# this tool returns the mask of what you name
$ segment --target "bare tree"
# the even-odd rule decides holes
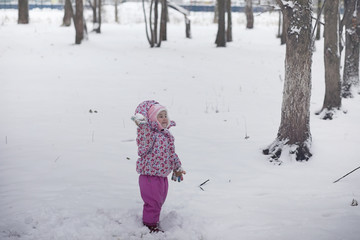
[[[18,0],[18,24],[28,24],[29,22],[29,7],[28,0]]]
[[[98,24],[96,28],[93,30],[97,33],[101,33],[101,29],[102,17],[102,0],[98,0]]]
[[[333,0],[324,2],[324,16],[325,20],[324,35],[324,52],[325,74],[325,96],[322,109],[317,113],[323,119],[332,119],[335,111],[341,109],[341,90],[340,67],[339,35],[338,29],[339,23],[339,0]]]
[[[81,0],[76,0],[76,6],[75,4],[76,10],[74,21],[75,29],[76,31],[75,44],[81,44],[81,42],[84,38],[84,26],[83,7],[83,1]]]
[[[145,2],[144,0],[142,1],[143,5],[143,10],[145,22],[146,32],[147,38],[150,45],[150,47],[155,47],[153,46],[159,47],[161,46],[162,36],[161,34],[163,34],[165,30],[161,29],[164,25],[165,24],[161,24],[162,20],[161,18],[160,21],[160,32],[158,27],[159,23],[159,2],[160,2],[162,6],[160,9],[160,17],[164,17],[163,13],[163,9],[164,3],[167,0],[151,0],[150,2],[149,19],[147,19],[145,6]]]
[[[167,39],[167,29],[168,13],[168,9],[167,0],[163,0],[162,5],[160,20],[160,36],[162,41],[166,41]]]
[[[71,21],[73,17],[73,10],[71,0],[65,0],[64,11],[63,23],[62,26],[69,26],[71,25]]]
[[[280,162],[279,159],[284,149],[288,150],[290,154],[294,155],[296,160],[300,161],[309,159],[312,155],[310,151],[311,142],[310,123],[310,112],[311,80],[312,49],[311,28],[311,7],[312,0],[297,0],[296,2],[289,0],[277,0],[285,19],[289,24],[285,32],[287,36],[286,46],[285,67],[285,76],[282,107],[281,114],[281,121],[277,136],[274,142],[262,151],[266,155],[270,155],[270,160]]]
[[[115,0],[115,22],[119,23],[118,10],[119,0]]]
[[[100,0],[93,0],[93,2],[90,0],[87,1],[92,9],[93,13],[93,22],[94,28],[93,26],[93,31],[97,33],[101,33],[101,25],[102,15],[101,17],[102,1]],[[115,4],[117,4],[116,1]]]
[[[226,47],[226,40],[225,21],[225,0],[217,0],[218,4],[218,30],[215,43],[217,46],[218,47]]]
[[[353,97],[352,90],[352,86],[359,86],[359,30],[359,20],[360,0],[344,0],[344,7],[345,11],[344,17],[342,22],[345,26],[345,48],[344,67],[342,87],[342,97],[346,98]]]
[[[226,3],[227,20],[227,24],[226,37],[227,42],[231,42],[232,40],[232,9],[231,0],[227,0]]]
[[[253,13],[252,0],[246,0],[245,12],[246,16],[247,22],[246,28],[249,29],[253,29],[254,27],[254,17]]]
[[[319,20],[317,23],[316,36],[315,40],[316,38],[316,40],[320,40],[321,36],[321,23]],[[321,15],[322,0],[318,0],[317,5],[317,18],[320,19]]]
[[[289,21],[283,13],[282,15],[283,19],[282,24],[282,33],[280,38],[281,42],[281,46],[282,45],[286,44],[287,36],[287,30],[289,26]]]
[[[219,16],[218,5],[218,1],[217,0],[215,1],[214,10],[214,16],[213,23],[218,23]]]

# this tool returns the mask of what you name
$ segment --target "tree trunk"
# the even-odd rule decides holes
[[[93,24],[94,24],[98,22],[98,17],[97,19],[98,13],[97,15],[98,5],[98,0],[93,0],[93,4],[91,4],[91,0],[89,0],[89,3],[92,9],[93,13]]]
[[[98,24],[96,28],[93,30],[97,33],[101,33],[101,26],[102,18],[101,14],[102,6],[102,0],[98,0],[98,16],[97,21],[98,19]]]
[[[214,16],[213,23],[218,23],[219,17],[218,4],[218,0],[215,1],[214,12]]]
[[[310,152],[311,141],[310,124],[310,108],[311,86],[312,43],[311,34],[311,4],[312,0],[298,0],[296,5],[290,7],[284,4],[288,1],[282,0],[276,0],[281,7],[286,22],[290,22],[289,26],[283,34],[287,34],[285,65],[285,78],[283,94],[283,98],[281,116],[281,121],[276,140],[266,149],[262,152],[267,155],[270,155],[271,159],[280,163],[279,159],[285,145],[289,146],[288,150],[290,154],[295,154],[296,161],[308,160],[312,155]]]
[[[360,1],[356,0],[345,0],[344,3],[345,12],[348,12],[343,16],[347,18],[344,19],[345,31],[345,48],[344,67],[342,87],[342,97],[346,98],[353,97],[352,91],[352,87],[359,84],[359,35],[357,34],[358,24],[358,20],[356,15],[354,15],[356,8],[360,3]]]
[[[185,16],[185,17],[186,31],[185,29],[186,33],[186,38],[191,38],[191,20],[189,19]]]
[[[246,5],[245,10],[247,22],[246,28],[249,29],[253,29],[254,27],[254,18],[253,13],[252,0],[246,0]]]
[[[18,0],[18,24],[28,24],[29,22],[29,7],[28,0]]]
[[[71,24],[71,23],[73,16],[73,12],[71,0],[65,0],[64,11],[63,23],[62,26],[70,26]]]
[[[226,42],[225,23],[225,0],[217,0],[218,2],[219,19],[218,20],[218,30],[216,39],[215,44],[216,42],[217,47],[226,47]]]
[[[325,96],[323,106],[321,111],[316,114],[321,114],[321,119],[333,119],[334,111],[341,109],[341,93],[340,70],[340,64],[339,41],[339,34],[338,30],[339,18],[339,0],[335,0],[331,1],[325,1],[324,12],[325,23],[324,32],[324,52],[325,74]]]
[[[154,9],[154,42],[157,43],[158,47],[159,46],[161,45],[158,45],[162,43],[158,42],[158,15],[159,17],[158,10],[158,1],[160,0],[155,0]],[[159,40],[161,39],[160,37]]]
[[[317,26],[316,36],[316,40],[320,40],[321,36],[321,22],[320,24],[321,14],[322,0],[318,0],[317,7],[317,17],[319,20]]]
[[[118,4],[119,0],[115,0],[115,22],[118,23],[119,23],[118,12]]]
[[[84,37],[84,27],[83,8],[83,1],[81,0],[76,0],[76,7],[75,20],[75,24],[74,22],[76,33],[75,44],[80,44]]]
[[[227,25],[226,38],[227,42],[232,42],[232,15],[231,0],[226,0],[227,19]]]
[[[160,34],[162,42],[167,40],[167,29],[168,11],[167,0],[161,0],[162,2],[162,6],[161,17]]]
[[[281,11],[279,11],[279,15],[278,26],[278,31],[277,38],[281,38],[281,32],[282,20],[282,16]]]
[[[288,19],[284,16],[286,15],[282,14],[283,15],[282,28],[282,32],[280,40],[281,40],[281,45],[287,44],[286,43],[287,37],[287,30],[289,26],[289,24]]]

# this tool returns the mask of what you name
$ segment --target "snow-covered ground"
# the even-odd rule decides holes
[[[322,107],[324,88],[322,42],[317,42],[313,65],[313,87],[311,104],[312,158],[307,162],[297,162],[284,155],[282,166],[272,165],[260,151],[275,139],[279,124],[282,95],[285,47],[276,39],[278,13],[255,15],[255,30],[245,30],[245,16],[234,13],[233,40],[226,48],[216,48],[214,44],[217,26],[212,23],[212,13],[193,13],[192,39],[186,39],[183,16],[171,11],[171,21],[168,27],[168,41],[163,43],[161,48],[149,48],[146,38],[141,9],[138,4],[127,3],[120,6],[120,25],[113,22],[110,8],[106,9],[107,23],[102,25],[102,34],[89,33],[89,40],[75,46],[75,29],[60,27],[63,12],[44,10],[30,11],[31,24],[27,25],[16,25],[17,13],[13,10],[0,10],[0,239],[43,240],[102,240],[152,239],[253,240],[271,239],[282,240],[359,240],[360,206],[350,206],[353,199],[360,200],[360,171],[355,172],[337,183],[332,182],[360,165],[357,149],[360,142],[360,96],[342,102],[347,114],[339,113],[333,121],[321,121],[314,113]],[[152,234],[141,224],[142,207],[135,164],[137,157],[136,128],[130,118],[139,102],[153,98],[168,107],[170,116],[178,125],[171,130],[176,140],[176,149],[188,173],[182,183],[171,182],[168,197],[161,214],[161,225],[166,233]],[[198,186],[209,179],[202,191]]]

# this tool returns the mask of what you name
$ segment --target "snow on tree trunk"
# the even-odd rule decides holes
[[[75,24],[74,22],[76,33],[75,44],[80,44],[84,37],[84,27],[83,8],[83,1],[81,0],[76,0],[76,7],[75,20]]]
[[[352,91],[352,87],[359,85],[359,36],[357,32],[358,22],[356,8],[360,1],[356,0],[345,0],[344,5],[346,14],[344,14],[345,30],[345,48],[344,67],[342,87],[342,97],[346,98],[353,97]]]
[[[254,18],[253,13],[252,0],[246,0],[245,12],[246,16],[247,22],[246,28],[249,29],[253,29],[254,25]]]
[[[217,0],[218,2],[218,12],[219,16],[218,23],[218,30],[215,43],[216,43],[217,47],[226,47],[226,43],[225,24],[225,0]]]
[[[311,66],[312,62],[311,33],[311,0],[304,0],[292,1],[278,0],[277,2],[281,7],[285,20],[289,23],[285,33],[287,38],[286,45],[285,68],[285,77],[281,115],[281,121],[276,140],[262,153],[270,156],[270,160],[282,163],[279,159],[284,149],[289,151],[298,161],[307,160],[313,155],[310,152],[311,141],[310,124],[310,110],[311,84]]]
[[[341,92],[340,69],[340,64],[339,41],[339,28],[338,30],[339,22],[339,0],[335,0],[331,1],[325,1],[324,12],[325,23],[324,32],[324,52],[325,74],[325,96],[322,109],[318,113],[322,119],[332,119],[335,111],[341,109]]]
[[[18,0],[18,24],[28,24],[29,22],[29,7],[28,0]]]

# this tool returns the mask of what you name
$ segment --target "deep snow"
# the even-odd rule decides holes
[[[102,25],[103,34],[89,33],[89,40],[78,46],[73,44],[75,38],[74,29],[61,27],[62,12],[36,9],[30,13],[31,23],[27,25],[16,25],[16,12],[12,10],[0,10],[0,235],[0,239],[34,239],[39,240],[62,239],[204,239],[208,240],[231,239],[259,240],[263,239],[292,240],[359,240],[360,207],[350,205],[353,199],[360,200],[360,171],[355,172],[337,183],[332,182],[360,164],[357,149],[359,145],[360,97],[342,101],[347,114],[339,113],[333,121],[322,121],[314,113],[322,107],[324,88],[322,42],[317,42],[313,60],[313,85],[311,105],[312,157],[309,162],[297,162],[284,155],[282,166],[272,165],[260,151],[275,139],[279,124],[282,95],[285,47],[276,39],[278,14],[273,12],[255,16],[255,30],[245,30],[245,17],[235,12],[233,31],[234,41],[225,48],[216,48],[214,44],[216,29],[210,13],[192,13],[192,39],[185,39],[185,28],[182,16],[172,11],[168,32],[168,41],[163,43],[161,48],[150,49],[146,40],[140,5],[127,3],[120,6],[121,24],[113,23],[111,9],[106,9],[107,23]],[[139,194],[135,164],[137,153],[135,140],[136,128],[130,118],[139,102],[154,98],[168,107],[170,116],[178,125],[171,130],[176,140],[176,150],[188,172],[183,183],[171,182],[168,197],[162,211],[161,224],[165,234],[150,234],[141,223],[142,202]],[[209,179],[201,191],[199,184]]]

